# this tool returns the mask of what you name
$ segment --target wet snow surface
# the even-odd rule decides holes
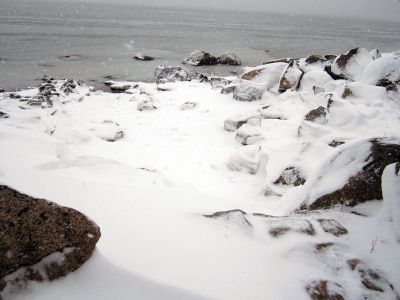
[[[33,283],[21,293],[8,295],[7,299],[227,299],[309,299],[308,291],[320,280],[347,299],[394,299],[400,288],[399,213],[391,211],[400,207],[395,198],[398,194],[399,178],[393,165],[384,171],[384,201],[372,201],[357,207],[290,215],[309,199],[303,195],[325,194],[343,186],[351,175],[360,169],[369,149],[363,141],[373,137],[389,137],[397,143],[400,136],[400,110],[397,98],[381,87],[318,76],[323,66],[307,71],[297,91],[290,89],[279,95],[277,85],[283,62],[273,66],[255,68],[259,70],[271,69],[272,74],[261,70],[259,79],[243,81],[233,77],[208,81],[152,83],[114,83],[117,87],[124,86],[124,91],[113,94],[92,89],[81,82],[51,81],[56,91],[50,96],[44,93],[51,87],[0,94],[0,182],[25,193],[80,210],[95,220],[102,229],[102,237],[93,258],[78,271],[52,283]],[[220,93],[226,84],[247,85],[255,84],[263,89],[258,101],[247,102],[237,101],[229,94]],[[328,112],[315,122],[305,120],[307,113],[321,106]],[[346,87],[352,90],[351,96],[342,97]],[[385,59],[381,73],[389,69]],[[350,146],[358,151],[356,155],[350,151]]]

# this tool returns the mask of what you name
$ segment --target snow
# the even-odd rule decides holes
[[[347,259],[359,258],[369,265],[378,268],[393,285],[396,290],[400,290],[398,215],[393,213],[398,193],[398,175],[394,175],[394,166],[386,167],[383,178],[384,199],[346,210],[318,211],[303,215],[290,215],[301,205],[343,186],[349,177],[361,169],[370,150],[369,137],[388,137],[399,143],[400,109],[383,88],[357,82],[333,81],[314,69],[305,74],[300,89],[277,94],[279,79],[287,64],[275,63],[251,69],[263,70],[252,80],[241,80],[245,84],[261,86],[263,91],[258,100],[249,102],[237,101],[231,95],[221,94],[221,88],[194,79],[198,76],[179,68],[167,69],[167,80],[160,75],[165,66],[156,71],[157,81],[163,84],[137,82],[130,93],[113,94],[79,87],[68,96],[60,96],[51,107],[34,107],[8,97],[9,93],[0,93],[0,111],[7,113],[10,118],[0,120],[0,182],[30,195],[72,207],[86,214],[100,226],[103,233],[94,256],[77,271],[52,283],[33,283],[22,293],[10,295],[8,299],[161,299],[309,299],[304,286],[315,280],[324,279],[338,282],[346,292],[349,299],[361,299],[367,293],[346,263]],[[306,179],[305,184],[298,186],[273,184],[283,171],[294,166]],[[342,237],[337,237],[324,231],[318,222],[320,218],[336,220],[350,232]],[[328,109],[328,123],[322,124],[304,121],[305,114],[320,106]],[[316,254],[315,244],[329,242],[335,243],[334,249]],[[288,225],[291,229],[279,237],[271,236],[270,229]],[[15,93],[29,97],[38,94],[37,88]],[[341,97],[344,87],[350,88],[353,94],[345,99]],[[235,210],[233,214],[211,217],[215,212]],[[144,103],[158,107],[153,110],[138,110]],[[335,148],[329,145],[333,140],[347,142]],[[312,86],[320,86],[326,90],[315,95]],[[316,231],[313,235],[305,234],[310,223]],[[226,119],[230,121],[229,131],[224,129]],[[242,120],[248,122],[240,126],[236,124]],[[110,140],[122,132],[114,142]],[[371,243],[376,240],[373,250]]]

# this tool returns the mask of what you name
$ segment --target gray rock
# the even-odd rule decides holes
[[[218,58],[218,63],[221,64],[237,66],[240,66],[242,63],[240,59],[236,54],[232,53],[223,53],[225,54],[221,54]]]
[[[159,66],[157,67],[156,67],[154,76],[157,84],[162,83],[180,81],[187,81],[196,80],[207,81],[208,79],[207,77],[203,75],[196,72],[191,71],[178,66]]]
[[[184,59],[182,63],[185,64],[195,66],[214,65],[218,64],[218,59],[214,56],[207,52],[202,51],[198,50],[194,50],[188,57]]]

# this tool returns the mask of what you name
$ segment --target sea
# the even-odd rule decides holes
[[[73,2],[66,0],[0,0],[0,89],[13,90],[38,85],[44,75],[60,78],[70,78],[81,79],[91,84],[100,86],[106,79],[141,81],[152,81],[154,70],[157,65],[181,65],[182,60],[191,52],[197,49],[206,51],[216,55],[226,52],[234,52],[241,58],[244,66],[255,66],[272,59],[286,57],[304,57],[310,54],[339,54],[355,47],[364,47],[371,50],[377,48],[383,52],[392,52],[400,49],[400,22],[378,21],[355,19],[345,19],[332,16],[315,16],[220,10],[135,5],[131,4]],[[196,69],[208,74],[223,75],[241,72],[241,67],[213,66]],[[154,61],[137,61],[132,58],[138,52],[157,57]]]

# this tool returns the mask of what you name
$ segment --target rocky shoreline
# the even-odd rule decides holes
[[[252,212],[241,208],[205,213],[206,220],[261,241],[267,239],[273,243],[288,238],[300,236],[307,242],[305,253],[316,257],[330,278],[308,278],[304,283],[304,292],[313,299],[400,299],[397,283],[374,265],[378,261],[371,258],[368,262],[356,249],[349,238],[355,230],[351,222],[366,224],[373,218],[371,212],[366,214],[358,207],[378,200],[382,211],[379,217],[391,240],[400,238],[400,206],[397,193],[400,180],[400,120],[400,52],[386,53],[356,48],[339,55],[313,55],[299,59],[287,58],[266,62],[257,67],[245,68],[239,76],[219,77],[207,76],[180,66],[160,66],[155,69],[154,83],[106,81],[112,93],[96,90],[80,80],[45,78],[40,87],[23,91],[0,93],[0,122],[12,127],[30,112],[44,111],[47,116],[40,117],[42,134],[74,144],[96,139],[109,143],[121,143],[131,131],[117,120],[105,118],[79,125],[79,134],[70,134],[65,124],[56,120],[57,114],[63,114],[64,106],[75,105],[103,97],[116,103],[124,101],[134,105],[137,114],[151,114],[169,109],[169,103],[181,101],[175,109],[187,114],[198,111],[203,105],[199,91],[203,89],[215,94],[216,101],[231,101],[234,113],[219,120],[223,133],[236,143],[225,163],[230,172],[245,173],[264,180],[263,187],[258,191],[266,199],[279,199],[281,213],[273,216],[262,211]],[[53,280],[76,269],[89,258],[100,236],[99,228],[79,212],[21,194],[3,185],[0,189],[0,257],[0,286],[1,290],[28,280]],[[235,54],[226,54],[216,57],[204,51],[194,51],[183,63],[196,66],[219,64],[241,65],[240,59]],[[147,61],[152,58],[138,53],[136,59]],[[207,114],[213,110],[211,106],[201,112]],[[391,243],[398,251],[400,243]],[[352,278],[350,282],[342,279],[340,273],[346,278]],[[356,292],[352,289],[355,281],[358,285]]]

